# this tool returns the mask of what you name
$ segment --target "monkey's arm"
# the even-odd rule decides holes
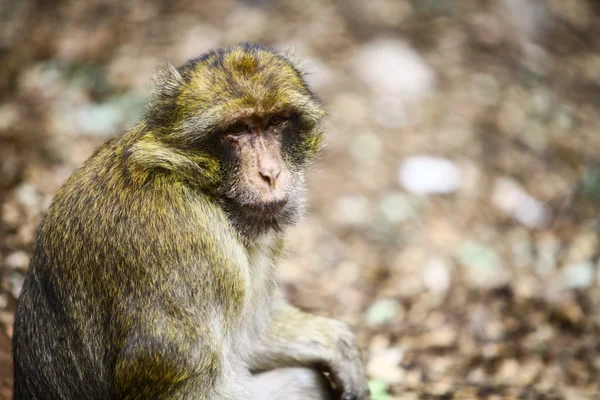
[[[275,368],[295,366],[306,366],[330,372],[337,385],[343,393],[342,399],[365,400],[369,398],[366,376],[355,341],[354,336],[347,326],[342,322],[305,313],[282,301],[274,307],[271,322],[260,339],[252,360],[251,369],[256,371],[269,370]]]
[[[123,328],[119,334],[120,338],[116,341],[119,345],[114,370],[115,395],[117,399],[203,400],[246,399],[246,394],[230,382],[236,377],[226,376],[225,371],[231,369],[231,363],[223,355],[225,344],[222,340],[223,335],[213,322],[199,314],[191,315],[187,310],[160,302],[155,298],[151,301],[158,304],[135,310],[127,315],[129,324],[120,324]],[[131,304],[138,304],[143,300],[134,300]],[[193,316],[197,321],[190,320]]]

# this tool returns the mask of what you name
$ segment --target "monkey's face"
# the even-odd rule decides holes
[[[294,144],[300,135],[297,117],[284,113],[259,117],[252,116],[237,119],[219,133],[217,139],[225,174],[221,194],[229,204],[249,216],[259,218],[264,222],[295,218],[302,212],[301,190],[303,186],[303,169],[295,167],[290,156],[294,149]]]
[[[322,136],[320,121],[324,113],[319,101],[307,86],[302,73],[287,59],[271,50],[247,43],[227,49],[211,52],[190,61],[178,69],[168,65],[157,78],[158,87],[146,118],[150,132],[133,152],[139,163],[148,166],[150,162],[157,168],[168,169],[205,190],[213,190],[236,227],[248,237],[271,227],[281,227],[295,222],[302,209],[303,170],[319,153]],[[150,147],[154,139],[158,139],[166,145]]]

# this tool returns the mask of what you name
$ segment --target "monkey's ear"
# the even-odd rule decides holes
[[[181,85],[183,82],[183,78],[179,71],[171,64],[165,60],[157,68],[153,80],[152,95],[148,107],[146,115],[146,120],[153,125],[161,125],[165,126],[171,122],[175,114],[176,99]]]
[[[160,64],[158,66],[154,78],[155,91],[157,89],[162,92],[166,95],[173,94],[181,84],[183,82],[183,78],[179,71],[170,63],[166,59]]]

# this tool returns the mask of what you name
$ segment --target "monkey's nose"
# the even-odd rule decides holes
[[[259,169],[259,173],[261,177],[264,181],[268,183],[268,184],[271,189],[275,189],[277,179],[280,174],[281,170],[278,166],[270,166],[266,167],[263,167]]]

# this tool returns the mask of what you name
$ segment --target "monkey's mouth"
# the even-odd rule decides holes
[[[288,203],[288,198],[282,199],[269,201],[265,201],[248,204],[246,206],[256,212],[260,214],[275,214],[282,211],[286,207]]]

